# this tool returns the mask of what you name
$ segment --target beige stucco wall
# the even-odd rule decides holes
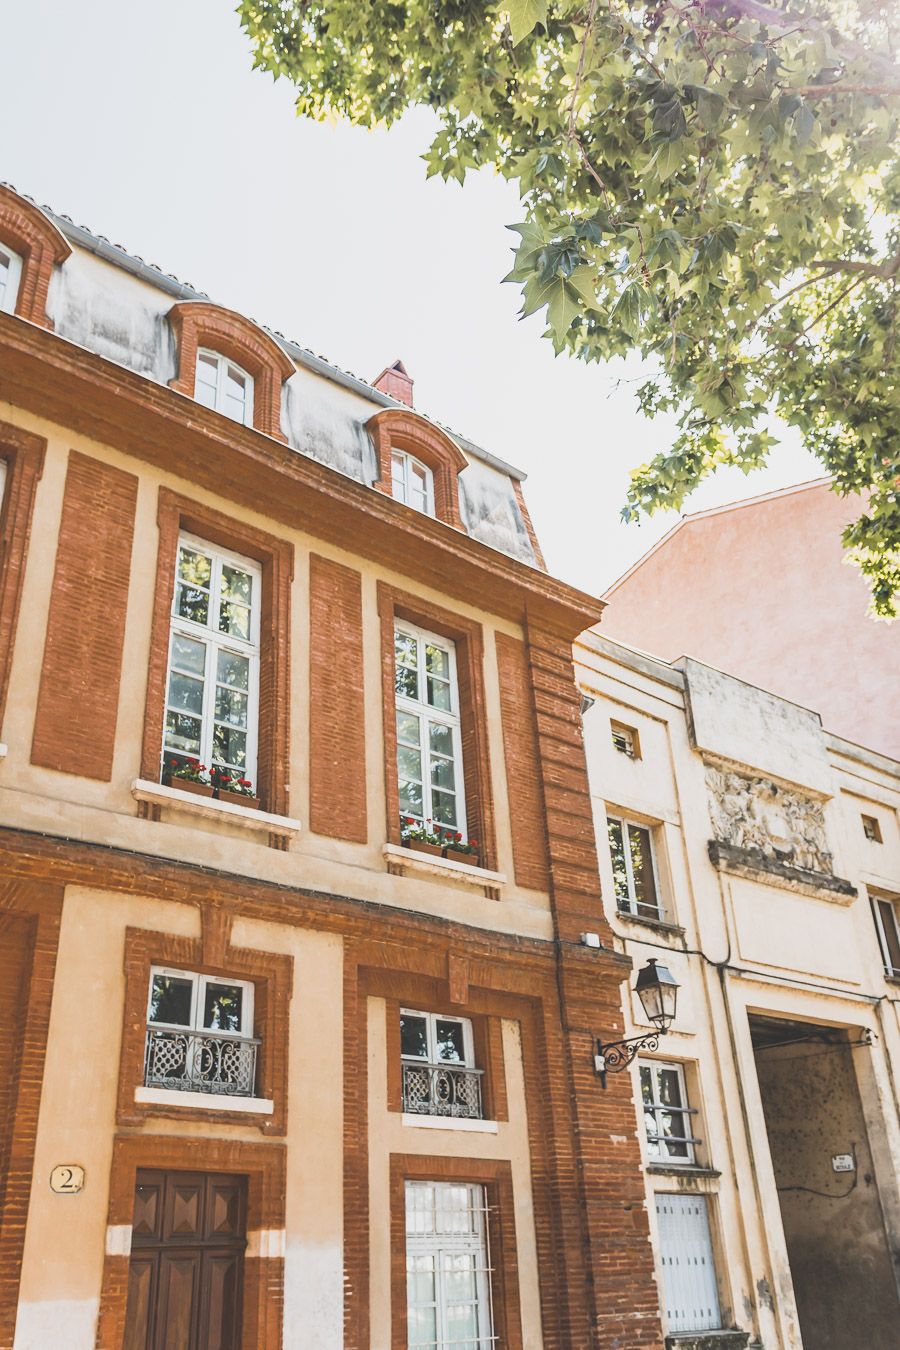
[[[751,1012],[847,1029],[852,1038],[871,1030],[873,1045],[853,1053],[881,1208],[894,1246],[900,1235],[897,1178],[900,1173],[897,1085],[900,1081],[897,987],[886,980],[870,911],[868,886],[900,895],[900,764],[867,754],[820,731],[805,711],[775,706],[733,681],[705,680],[715,698],[702,709],[702,726],[691,728],[681,671],[596,635],[587,635],[576,647],[579,682],[596,701],[583,720],[606,913],[622,949],[630,952],[637,970],[651,957],[666,963],[681,986],[675,1027],[662,1041],[656,1058],[684,1064],[700,1165],[717,1173],[687,1181],[683,1174],[647,1171],[647,1196],[654,1245],[658,1255],[654,1192],[686,1189],[707,1195],[724,1323],[753,1332],[768,1350],[801,1350],[787,1247],[750,1034]],[[828,898],[715,870],[706,849],[713,831],[702,754],[721,758],[740,771],[765,778],[777,772],[823,803],[835,873],[857,886],[857,897]],[[654,828],[666,928],[651,927],[616,912],[606,826],[607,814],[624,813]],[[641,758],[632,762],[611,744],[611,719],[638,730]],[[626,1000],[628,1035],[649,1030],[636,996]],[[866,841],[859,816],[864,812],[880,819],[883,844]],[[646,1155],[636,1070],[632,1070],[638,1132]],[[747,736],[747,699],[757,715],[753,736]],[[766,727],[782,744],[768,745]]]

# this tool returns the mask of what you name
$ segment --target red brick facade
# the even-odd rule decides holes
[[[0,729],[3,723],[26,560],[31,533],[31,525],[35,496],[43,468],[46,443],[43,438],[33,435],[5,422],[0,422],[0,457],[6,466],[6,479],[0,513]]]
[[[15,310],[16,315],[40,326],[53,328],[46,310],[49,288],[54,268],[71,255],[71,247],[61,233],[42,211],[7,187],[0,185],[0,243],[5,243],[23,259]]]
[[[131,474],[73,450],[69,459],[31,754],[32,764],[108,782],[112,775],[138,479]]]
[[[536,721],[530,687],[526,648],[522,641],[499,632],[496,637],[504,752],[515,877],[519,884],[541,890],[549,889],[549,873],[546,825],[540,781],[540,768]]]
[[[311,831],[357,843],[367,842],[366,747],[361,576],[360,572],[314,554],[310,558],[310,699],[309,732],[310,792],[309,811]]]

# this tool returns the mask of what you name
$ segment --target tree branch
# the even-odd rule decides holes
[[[894,97],[900,94],[900,78],[894,86],[887,85],[844,84],[838,83],[827,85],[812,85],[796,87],[788,86],[784,88],[784,93],[801,95],[808,98],[813,98],[852,93],[860,93],[883,97]]]
[[[830,274],[841,272],[872,276],[884,280],[889,280],[895,276],[900,268],[900,252],[892,258],[882,263],[874,263],[857,260],[816,260],[811,263],[811,267],[821,269]]]

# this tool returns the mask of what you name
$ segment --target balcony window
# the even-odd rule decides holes
[[[203,975],[182,970],[154,967],[151,971],[147,1019],[144,1083],[149,1088],[254,1097],[258,1040],[253,1037],[253,983]]]
[[[896,898],[872,896],[872,900],[874,917],[886,974],[891,977],[900,979],[900,919],[898,919],[898,907],[900,903]]]
[[[432,470],[408,452],[395,449],[391,453],[392,496],[424,514],[435,515],[433,477]]]
[[[400,1019],[403,1112],[414,1114],[482,1119],[481,1071],[475,1065],[472,1025],[468,1019],[403,1009]]]
[[[197,356],[195,395],[197,401],[220,412],[244,425],[253,425],[253,378],[239,366],[217,353],[206,349],[199,349]]]
[[[640,917],[660,921],[661,915],[656,861],[651,829],[621,818],[608,817],[608,832],[617,906],[620,911]]]
[[[398,622],[395,626],[395,678],[399,801],[401,817],[433,822],[438,831],[466,833],[458,690],[454,642]]]
[[[5,245],[0,243],[0,312],[9,313],[14,313],[18,296],[22,265],[20,256]]]
[[[179,543],[170,637],[163,757],[165,770],[171,770],[171,763],[191,760],[255,782],[258,723],[260,568],[248,559],[225,553],[191,536],[182,536]]]
[[[644,1061],[638,1064],[648,1155],[652,1161],[689,1165],[695,1164],[694,1144],[690,1121],[693,1113],[688,1104],[683,1069],[677,1064]]]
[[[409,1181],[405,1183],[408,1346],[427,1350],[490,1350],[496,1343],[492,1333],[491,1278],[487,1228],[487,1199],[482,1185],[431,1181]]]

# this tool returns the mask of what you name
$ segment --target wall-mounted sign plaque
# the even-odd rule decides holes
[[[83,1187],[85,1174],[83,1166],[76,1164],[65,1164],[54,1167],[50,1176],[50,1186],[55,1193],[64,1194],[75,1194],[81,1191]]]
[[[837,1154],[832,1156],[832,1168],[835,1173],[849,1173],[855,1171],[855,1163],[852,1154]]]

